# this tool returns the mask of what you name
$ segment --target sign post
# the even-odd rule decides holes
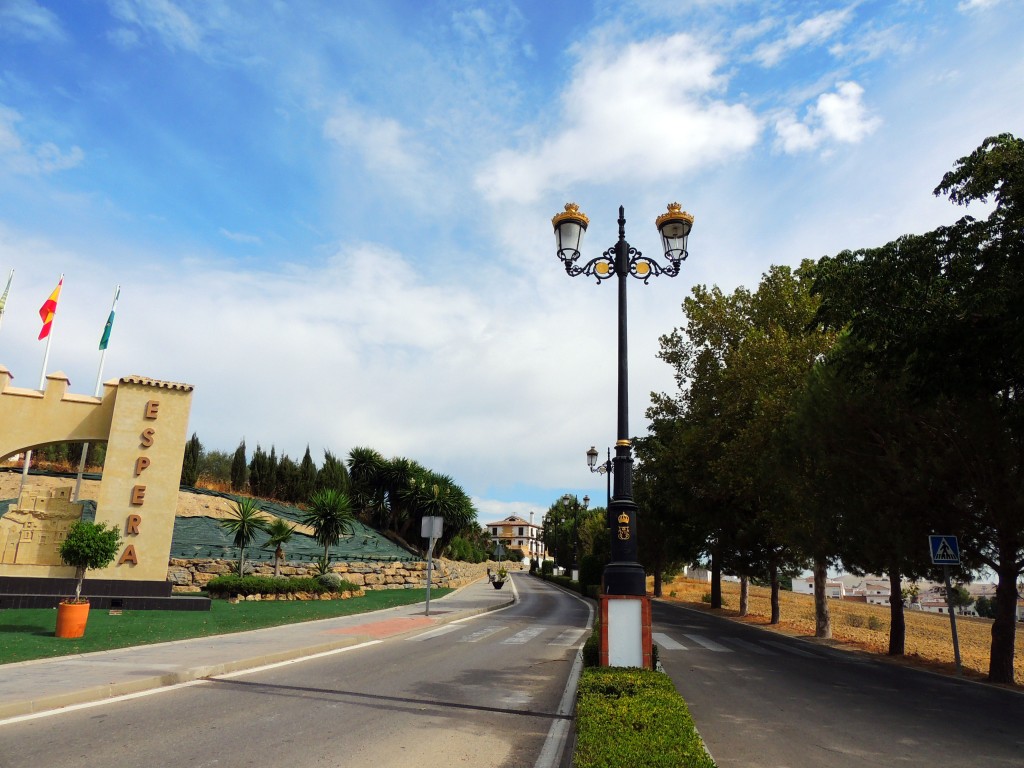
[[[959,550],[957,537],[949,535],[929,535],[929,541],[932,563],[938,565],[942,565],[944,577],[947,604],[950,620],[953,645],[957,674],[962,676],[962,668],[956,623],[952,589],[949,566],[960,564]]]
[[[439,516],[426,516],[422,518],[421,527],[421,537],[429,539],[428,552],[427,579],[426,598],[426,606],[425,615],[430,616],[430,597],[432,577],[432,557],[433,549],[437,540],[441,537],[443,529],[443,518]]]

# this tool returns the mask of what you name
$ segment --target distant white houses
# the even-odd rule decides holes
[[[534,513],[530,512],[530,522],[516,515],[512,515],[500,521],[489,522],[484,525],[491,535],[492,540],[502,542],[506,548],[516,548],[521,550],[527,559],[544,560],[546,554],[543,541],[543,528],[533,522]]]

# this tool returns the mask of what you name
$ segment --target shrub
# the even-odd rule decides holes
[[[541,564],[541,571],[542,575],[546,577],[553,575],[554,569],[554,561],[550,560],[544,560]]]
[[[676,768],[681,765],[696,768],[714,768],[714,763],[706,752],[685,704],[666,675],[649,670],[606,668],[587,668],[581,674],[576,711],[577,740],[573,764],[578,768],[612,768],[618,766],[644,766],[648,768]]]
[[[337,592],[342,591],[341,587],[345,582],[339,574],[332,572],[319,574],[315,577],[316,581],[328,591]]]
[[[604,563],[604,559],[595,555],[589,554],[583,556],[580,561],[580,571],[579,578],[582,585],[600,585],[603,577]]]
[[[851,614],[846,617],[846,623],[853,627],[862,627],[864,624],[864,620],[862,616],[855,614]]]
[[[222,597],[237,595],[243,596],[257,594],[283,594],[303,592],[322,594],[326,592],[358,591],[359,587],[338,577],[338,588],[327,587],[314,577],[279,578],[256,576],[239,577],[233,574],[216,577],[209,582],[206,588],[211,596]]]
[[[877,616],[872,615],[868,617],[867,624],[868,628],[872,630],[879,631],[884,629],[884,623],[882,619]]]
[[[592,633],[585,643],[582,649],[582,663],[585,668],[600,667],[600,622],[595,622]]]

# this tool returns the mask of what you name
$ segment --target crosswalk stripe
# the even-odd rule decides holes
[[[476,631],[460,639],[459,642],[468,643],[474,643],[486,638],[501,631],[505,630],[508,626],[491,625]]]
[[[523,644],[533,639],[545,631],[545,627],[534,627],[525,629],[502,641],[503,644]]]
[[[687,647],[676,641],[664,633],[652,633],[652,638],[658,646],[665,650],[687,650]]]
[[[453,631],[459,627],[452,625],[446,625],[424,633],[408,638],[409,642],[419,642],[443,635]]]
[[[765,641],[765,644],[794,655],[812,658],[818,658],[817,654],[806,651],[785,643],[772,641]]]
[[[739,647],[757,654],[764,655],[776,655],[774,651],[768,649],[754,643],[737,638],[729,638],[728,642]]]
[[[732,652],[731,649],[719,644],[700,635],[688,634],[684,634],[684,636],[706,649],[715,652]]]
[[[566,647],[574,645],[587,631],[586,629],[566,629],[548,644],[555,646],[564,646]]]

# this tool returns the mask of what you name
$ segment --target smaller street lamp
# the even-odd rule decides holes
[[[610,454],[610,448],[607,449],[607,461],[599,465],[597,464],[598,452],[593,444],[590,449],[586,452],[588,467],[592,473],[598,473],[606,475],[607,492],[606,511],[610,512],[611,490],[611,478],[613,470],[613,464]],[[610,516],[607,522],[608,529],[611,530],[613,526]]]
[[[567,493],[562,498],[563,506],[567,509],[572,508],[573,520],[573,560],[571,572],[571,577],[572,581],[579,581],[579,565],[578,552],[579,546],[578,523],[580,503],[577,497]],[[590,500],[589,495],[584,495],[582,507],[584,511],[588,508]]]

